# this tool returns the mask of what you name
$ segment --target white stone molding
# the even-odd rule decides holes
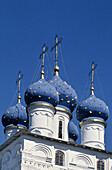
[[[95,170],[95,167],[88,167],[87,165],[79,164],[70,163],[71,166],[75,166],[71,169],[69,170]]]
[[[50,170],[54,170],[53,165],[51,164],[38,161],[34,160],[36,161],[32,160],[34,161],[28,160],[26,162],[25,160],[22,164],[22,170],[41,170],[45,169],[43,170],[49,169]]]
[[[70,165],[71,169],[76,170],[74,169],[79,170],[84,170],[82,169],[87,170],[94,170],[95,168],[93,164],[93,160],[92,162],[93,157],[92,160],[88,155],[80,153],[81,154],[78,154],[74,155],[69,163],[69,167]]]
[[[52,154],[51,150],[47,145],[40,143],[39,143],[36,145],[32,148],[31,148],[30,152],[34,152],[36,155],[38,151],[40,154],[37,154],[41,156],[41,155],[47,158],[52,158]]]
[[[44,170],[48,169],[53,170],[52,159],[53,156],[52,153],[51,149],[46,145],[41,143],[40,143],[36,144],[37,145],[31,147],[29,150],[27,148],[27,152],[23,151],[23,155],[22,164],[23,169],[28,168],[32,170],[34,169],[35,170],[41,169],[40,170],[46,169]]]
[[[74,163],[77,162],[78,164],[92,167],[93,166],[93,162],[92,161],[87,155],[83,154],[79,154],[75,155],[72,159],[73,164]]]

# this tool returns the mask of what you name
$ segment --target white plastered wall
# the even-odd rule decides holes
[[[51,139],[52,140],[47,140],[47,138],[41,138],[32,136],[28,136],[24,135],[20,137],[19,137],[9,145],[4,148],[0,153],[0,164],[1,170],[52,170],[97,170],[97,162],[100,158],[104,161],[105,165],[105,170],[111,170],[112,166],[112,155],[89,149],[86,149],[72,145],[61,142],[61,143]],[[61,166],[55,165],[55,154],[58,149],[64,153],[64,166]]]

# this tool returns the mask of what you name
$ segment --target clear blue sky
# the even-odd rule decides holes
[[[98,0],[60,0],[40,0],[42,1],[36,0],[1,0],[0,3],[0,97],[0,118],[8,106],[16,104],[16,97],[14,98],[17,86],[16,87],[16,82],[18,71],[21,70],[24,75],[22,86],[21,88],[22,92],[22,104],[25,105],[24,100],[24,91],[31,83],[32,78],[34,74],[39,61],[39,56],[42,51],[42,46],[44,42],[49,48],[47,55],[50,56],[50,49],[54,44],[54,38],[56,33],[63,38],[61,46],[67,77],[65,73],[61,58],[61,53],[59,50],[59,56],[58,61],[60,68],[60,77],[69,82],[76,91],[79,102],[89,96],[90,80],[88,74],[91,68],[92,61],[95,61],[98,65],[94,83],[95,91],[95,95],[101,99],[103,99],[109,107],[110,115],[107,124],[105,143],[106,143],[106,149],[112,151],[112,107],[111,109],[112,101],[112,75],[111,77],[112,69],[112,1]],[[50,68],[53,70],[54,62],[54,57],[52,54],[50,61],[51,67],[48,67],[47,58],[46,61],[45,71],[47,80],[51,75]],[[1,145],[4,141],[3,125],[0,122],[0,130],[1,138],[0,143]],[[38,80],[40,76],[37,68],[37,75],[36,80]],[[78,125],[78,121],[74,117],[73,121]],[[77,142],[80,143],[80,136]],[[73,113],[75,116],[75,111]]]

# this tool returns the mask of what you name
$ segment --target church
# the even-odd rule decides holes
[[[22,76],[19,71],[18,87],[18,91],[17,104],[8,108],[3,114],[2,119],[2,123],[4,127],[5,143],[0,146],[0,170],[68,170],[112,170],[112,152],[106,151],[105,146],[104,136],[105,136],[106,121],[108,118],[109,113],[109,109],[107,105],[101,100],[95,96],[94,91],[94,70],[96,69],[96,65],[92,62],[92,69],[90,73],[91,79],[90,96],[78,104],[78,98],[76,92],[73,88],[60,78],[59,73],[58,60],[58,44],[61,43],[61,38],[58,42],[58,37],[56,36],[54,48],[53,46],[52,50],[56,49],[55,60],[54,75],[51,80],[47,81],[44,77],[44,59],[47,48],[43,45],[43,51],[41,55],[42,59],[42,64],[41,75],[40,80],[37,81],[28,86],[25,92],[25,96],[26,108],[21,104],[20,83]],[[76,117],[79,122],[79,126],[81,130],[81,144],[77,144],[76,140],[77,140],[79,133],[76,125],[71,121],[72,117],[72,113],[76,108]]]

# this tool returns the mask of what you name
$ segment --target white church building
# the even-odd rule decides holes
[[[18,88],[18,100],[16,105],[9,108],[5,111],[2,117],[2,123],[4,127],[4,131],[6,142],[0,146],[0,170],[67,170],[112,170],[112,152],[106,151],[105,146],[104,138],[106,125],[106,120],[108,119],[109,111],[108,106],[100,99],[95,97],[93,84],[94,72],[96,66],[92,62],[91,81],[90,96],[85,100],[78,104],[77,95],[74,89],[59,77],[59,68],[57,64],[57,51],[58,45],[61,41],[56,37],[56,43],[52,50],[55,48],[56,54],[55,60],[54,75],[51,80],[47,81],[44,78],[44,59],[45,53],[47,49],[43,45],[42,62],[42,66],[41,77],[39,81],[35,82],[28,87],[25,93],[25,100],[27,107],[22,106],[21,102],[20,89],[20,81],[22,77],[19,71]],[[77,144],[76,141],[78,137],[78,130],[76,125],[71,121],[72,117],[72,112],[76,107],[76,117],[79,122],[79,126],[81,130],[81,144]]]

